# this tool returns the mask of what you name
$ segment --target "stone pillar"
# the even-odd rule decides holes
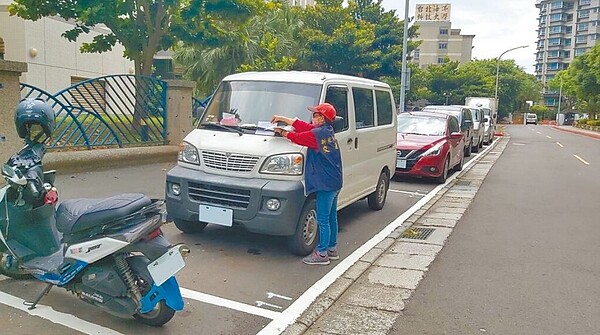
[[[193,128],[192,112],[193,104],[192,99],[193,93],[193,89],[195,85],[194,81],[174,80],[167,80],[167,144],[172,145],[179,145],[183,139]]]
[[[7,160],[23,146],[23,142],[18,136],[14,124],[14,111],[20,99],[20,77],[22,73],[27,71],[27,63],[0,60],[0,135],[5,136],[7,141],[0,143],[0,164],[4,164]]]

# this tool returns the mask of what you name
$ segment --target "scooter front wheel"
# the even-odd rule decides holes
[[[31,274],[21,269],[14,263],[9,267],[7,267],[8,260],[9,255],[5,253],[0,253],[0,274],[4,275],[11,278],[19,280],[32,279],[33,277]]]
[[[134,316],[135,319],[145,324],[156,327],[160,327],[168,322],[174,317],[175,311],[166,305],[164,301],[160,301],[153,310],[147,313],[136,313]]]

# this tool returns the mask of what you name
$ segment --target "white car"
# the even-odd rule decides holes
[[[532,113],[527,113],[526,115],[525,122],[526,126],[528,124],[533,124],[537,125],[538,121],[537,115]]]

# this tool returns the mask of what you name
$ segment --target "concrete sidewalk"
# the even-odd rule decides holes
[[[363,256],[314,301],[306,311],[292,324],[284,330],[282,334],[388,334],[397,318],[403,312],[405,300],[409,299],[428,270],[429,265],[444,246],[447,239],[475,196],[487,174],[508,143],[509,137],[502,137],[495,141],[492,147],[486,154],[470,165],[419,210],[406,220],[374,248]]]

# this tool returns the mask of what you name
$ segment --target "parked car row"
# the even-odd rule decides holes
[[[398,117],[397,154],[397,160],[395,176],[415,176],[432,178],[441,183],[446,181],[449,170],[461,171],[465,157],[469,157],[472,152],[478,152],[480,148],[493,142],[495,130],[494,119],[490,109],[454,105],[452,106],[427,106],[418,112],[401,113]]]

